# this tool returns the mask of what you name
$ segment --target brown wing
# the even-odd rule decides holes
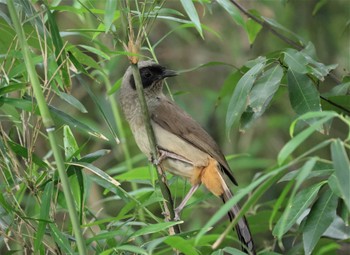
[[[197,148],[213,157],[214,159],[218,161],[221,166],[223,170],[228,176],[233,183],[237,184],[237,183],[231,172],[227,162],[218,145],[213,139],[195,120],[179,107],[174,103],[166,98],[160,98],[159,100],[160,104],[154,110],[151,119],[163,128],[181,138],[185,140]]]

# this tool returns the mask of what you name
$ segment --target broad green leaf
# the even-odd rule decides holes
[[[307,66],[306,66],[308,63],[304,55],[300,52],[294,49],[287,49],[284,53],[284,61],[290,69],[291,69],[296,72],[304,74],[308,72]]]
[[[321,111],[320,99],[319,94],[317,90],[310,79],[309,79],[307,75],[299,73],[289,69],[287,74],[288,80],[288,84],[289,96],[292,107],[297,114],[301,115],[307,112],[316,111]]]
[[[254,120],[258,118],[264,113],[273,97],[279,86],[281,80],[283,76],[283,69],[278,64],[276,66],[263,73],[262,76],[257,79],[250,93],[249,98],[249,106],[252,111],[251,113],[245,112],[246,118],[242,118],[242,124],[243,128],[248,128]]]
[[[246,24],[245,23],[243,18],[241,15],[239,10],[228,0],[217,0],[217,3],[223,7],[231,16],[235,22],[239,25],[240,25],[245,29]]]
[[[182,5],[184,8],[191,21],[193,22],[197,30],[201,36],[202,37],[203,37],[203,33],[201,25],[198,14],[192,0],[180,0]]]
[[[303,241],[305,254],[311,254],[314,248],[322,235],[327,229],[331,224],[335,218],[336,214],[336,209],[338,201],[337,197],[332,191],[328,189],[329,190],[325,191],[312,207],[311,210],[306,219],[303,231]]]
[[[249,43],[252,45],[254,42],[257,36],[261,30],[262,28],[262,26],[258,23],[251,19],[248,19],[246,22],[246,30],[248,34]]]
[[[173,248],[180,251],[181,252],[186,255],[195,255],[199,254],[194,246],[192,241],[191,240],[187,240],[179,236],[169,236],[168,238],[164,240],[164,242]]]
[[[105,8],[104,23],[105,27],[105,31],[107,34],[112,24],[114,19],[114,15],[117,5],[117,0],[107,0],[106,3]]]
[[[258,63],[247,72],[243,76],[239,81],[230,100],[226,116],[226,126],[227,134],[229,133],[232,127],[240,118],[246,107],[248,99],[248,95],[255,81],[257,76],[265,66],[265,59],[263,59]]]
[[[53,183],[49,182],[45,185],[45,189],[44,189],[40,207],[40,219],[37,230],[35,235],[34,248],[34,253],[38,252],[42,246],[43,238],[44,235],[46,230],[46,226],[50,217],[49,212],[50,214],[51,196],[52,198],[53,188]]]
[[[170,227],[183,223],[182,221],[177,221],[179,222],[165,222],[157,223],[146,226],[144,226],[140,229],[136,231],[130,236],[129,235],[129,239],[132,239],[139,236],[146,235],[162,231],[167,231]]]
[[[87,113],[87,111],[84,105],[78,100],[73,96],[69,94],[63,92],[59,92],[58,94],[61,99],[62,99],[71,105],[75,108],[79,110],[79,111],[83,113]]]
[[[235,248],[229,247],[225,247],[225,248],[221,250],[221,249],[217,251],[213,251],[215,252],[211,253],[211,255],[223,255],[227,254],[236,255],[246,255],[247,253],[241,251]]]
[[[302,47],[304,45],[303,40],[303,38],[302,38],[298,35],[285,27],[277,22],[275,19],[267,18],[263,16],[260,16],[260,18],[261,18],[270,25],[278,29],[291,35],[296,39],[297,39],[299,44],[301,44]]]
[[[278,155],[278,165],[282,165],[288,157],[292,154],[294,150],[302,144],[309,136],[320,128],[325,123],[333,117],[330,116],[326,116],[316,121],[310,126],[301,132],[290,140],[285,145],[281,150]]]
[[[339,189],[341,193],[341,196],[347,206],[349,211],[350,211],[350,163],[349,159],[345,150],[344,144],[338,139],[331,144],[331,152],[333,163],[335,170],[335,175],[338,181],[339,185]]]
[[[294,200],[289,203],[290,209],[286,218],[282,215],[280,219],[277,223],[272,232],[272,234],[280,239],[297,221],[299,218],[305,211],[309,207],[316,197],[320,189],[325,183],[323,182],[314,185],[308,188],[302,190],[295,196]]]

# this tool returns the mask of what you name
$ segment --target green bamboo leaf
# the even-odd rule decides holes
[[[99,150],[88,154],[82,157],[79,161],[82,162],[91,163],[104,156],[109,153],[110,153],[111,150],[103,149],[101,150]]]
[[[347,207],[350,212],[350,164],[349,159],[345,150],[344,145],[339,139],[336,139],[331,145],[331,152],[333,163],[335,170],[335,177],[336,177],[339,184],[339,189],[341,193],[341,197],[344,201],[347,206]]]
[[[178,221],[176,222],[164,222],[153,224],[146,226],[145,226],[138,230],[133,233],[129,238],[130,239],[132,239],[139,236],[150,234],[162,231],[167,231],[170,227],[183,223],[183,221]]]
[[[248,95],[255,81],[257,76],[265,66],[265,60],[263,57],[259,62],[243,75],[243,76],[239,81],[230,100],[226,116],[226,126],[227,134],[229,133],[232,127],[240,118],[242,114],[246,108],[246,106],[248,99]]]
[[[15,83],[17,84],[7,85],[9,86],[0,87],[0,96],[17,90],[21,90],[26,88],[28,84],[26,83]]]
[[[69,165],[78,166],[84,168],[88,170],[100,178],[106,181],[114,186],[119,186],[120,184],[119,182],[114,179],[106,173],[97,167],[89,163],[83,162],[70,162],[66,163]]]
[[[277,223],[272,232],[272,234],[280,239],[297,221],[300,217],[314,200],[316,197],[320,189],[326,182],[322,182],[314,185],[308,188],[301,190],[289,204],[290,208],[288,215],[286,217],[282,215],[280,219]]]
[[[46,163],[39,157],[33,152],[28,152],[28,149],[10,140],[7,140],[7,143],[9,147],[15,154],[24,158],[27,159],[31,158],[34,163],[38,166],[41,167],[46,168],[48,167]]]
[[[228,0],[217,0],[217,3],[223,7],[231,16],[236,23],[241,26],[245,29],[246,24],[245,23],[243,18],[240,13],[240,11]]]
[[[67,64],[63,64],[66,60],[66,53],[62,39],[57,25],[55,16],[55,12],[51,13],[51,9],[46,12],[47,15],[48,23],[50,29],[49,30],[54,48],[58,66],[62,66],[60,68],[60,72],[64,81],[63,84],[66,88],[71,86],[71,82],[69,73],[68,66]]]
[[[82,48],[83,48],[99,56],[104,59],[109,60],[110,60],[110,56],[106,54],[106,53],[101,50],[94,47],[89,46],[85,45],[80,45],[82,44],[78,45]]]
[[[121,78],[117,80],[112,87],[107,93],[109,95],[111,95],[115,93],[120,87],[122,82],[122,78]]]
[[[130,252],[134,254],[149,255],[149,253],[145,250],[144,249],[137,246],[127,245],[120,245],[122,246],[115,247],[114,250],[121,251],[125,251]]]
[[[61,99],[62,99],[72,106],[77,109],[81,112],[83,113],[87,113],[88,112],[83,104],[73,96],[69,94],[63,92],[59,92],[58,94]]]
[[[164,243],[168,244],[168,245],[186,255],[195,255],[199,254],[193,244],[192,240],[187,240],[179,236],[170,236],[164,240]]]
[[[324,192],[314,205],[312,206],[311,210],[306,219],[305,224],[303,231],[303,241],[305,254],[311,254],[314,248],[322,235],[327,229],[331,224],[335,218],[336,214],[336,209],[338,202],[337,196],[329,189]]]
[[[76,253],[72,250],[69,242],[66,235],[62,234],[62,233],[53,222],[49,226],[50,232],[53,239],[57,245],[61,250],[64,254],[74,254]]]
[[[40,216],[41,221],[39,221],[38,227],[35,235],[34,248],[34,253],[37,253],[41,248],[42,244],[42,240],[46,230],[46,226],[50,217],[49,215],[51,202],[51,199],[53,191],[53,182],[49,182],[45,185],[45,189],[44,189],[40,207]]]
[[[296,113],[300,115],[312,111],[321,111],[320,97],[318,92],[312,82],[307,75],[296,72],[289,68],[287,75],[288,81],[288,88],[290,101],[293,108]]]
[[[105,29],[105,33],[109,33],[108,32],[112,24],[114,19],[114,15],[117,5],[117,0],[108,0],[106,1],[105,10],[104,21]]]
[[[280,223],[279,230],[281,232],[277,232],[277,237],[280,239],[289,229],[295,222],[298,218],[289,217],[290,214],[292,210],[292,206],[294,202],[294,199],[296,195],[297,191],[301,185],[308,176],[312,170],[316,163],[316,158],[311,158],[311,159],[307,161],[299,171],[295,178],[295,185],[289,198],[288,201],[286,208],[283,214],[278,223],[279,225]]]
[[[143,167],[138,167],[116,176],[115,178],[121,181],[140,180],[149,180],[152,178],[149,167],[147,166]]]
[[[194,24],[197,30],[201,36],[202,37],[203,37],[203,33],[201,25],[198,14],[194,5],[192,1],[193,0],[180,0],[182,5],[190,19]]]

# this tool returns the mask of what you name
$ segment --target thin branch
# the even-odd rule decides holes
[[[302,50],[304,47],[298,43],[294,41],[283,35],[274,28],[269,24],[265,21],[261,20],[247,11],[245,8],[234,0],[230,0],[230,2],[234,5],[245,15],[250,18],[263,27],[267,29],[272,32],[272,33],[283,41],[299,50]]]

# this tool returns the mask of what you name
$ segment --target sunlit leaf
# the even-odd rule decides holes
[[[81,112],[83,113],[87,113],[87,111],[84,105],[78,100],[73,96],[69,94],[62,92],[59,93],[60,98],[61,98],[72,106],[77,109]]]
[[[182,221],[177,221],[179,222],[164,222],[153,224],[146,226],[144,226],[140,229],[136,231],[130,236],[129,235],[129,239],[132,239],[139,236],[144,235],[150,234],[162,231],[168,231],[169,228],[176,225],[183,223]]]

